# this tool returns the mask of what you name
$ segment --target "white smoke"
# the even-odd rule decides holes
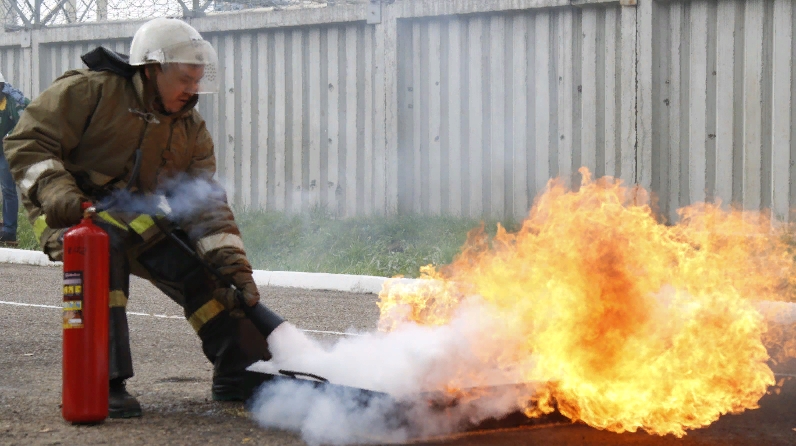
[[[195,178],[179,175],[166,182],[157,193],[166,196],[171,209],[171,217],[178,220],[185,219],[192,219],[199,216],[205,211],[212,208],[219,203],[228,201],[225,189],[221,184],[213,180],[201,178]]]
[[[251,408],[254,417],[262,426],[297,431],[309,444],[337,444],[401,442],[413,437],[449,433],[490,418],[500,418],[519,409],[516,391],[512,391],[512,384],[523,382],[518,370],[532,365],[511,369],[499,368],[497,357],[507,349],[518,347],[516,339],[503,335],[500,314],[477,299],[470,299],[448,325],[434,327],[406,324],[390,333],[366,333],[361,336],[347,338],[326,346],[311,340],[287,322],[276,329],[268,339],[273,359],[253,365],[250,370],[268,373],[284,370],[314,374],[325,378],[335,385],[314,387],[305,381],[280,380],[265,384],[258,394]],[[487,387],[494,390],[474,401],[462,400],[443,409],[429,404],[429,394],[445,389],[449,384],[461,389]],[[356,389],[370,390],[366,394]]]
[[[185,174],[180,174],[167,180],[153,193],[145,193],[132,192],[126,189],[117,190],[97,203],[99,209],[122,213],[156,215],[165,216],[171,221],[178,224],[190,221],[192,230],[201,234],[204,230],[202,215],[216,210],[227,203],[226,191],[221,184],[211,179],[192,177]]]

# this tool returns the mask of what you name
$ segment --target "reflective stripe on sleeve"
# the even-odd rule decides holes
[[[204,255],[215,250],[227,247],[231,247],[236,248],[243,252],[245,252],[243,241],[238,235],[223,233],[219,233],[200,239],[197,243],[197,251],[202,255]]]
[[[26,195],[32,187],[39,179],[43,174],[52,171],[65,171],[62,163],[53,159],[48,159],[34,164],[28,167],[19,185],[22,192]]]

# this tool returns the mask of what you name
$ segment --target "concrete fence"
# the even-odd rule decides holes
[[[401,0],[290,11],[250,11],[188,19],[219,51],[222,93],[201,98],[199,107],[216,141],[220,179],[238,206],[299,212],[319,205],[341,216],[400,213],[445,214],[494,218],[523,217],[549,178],[560,176],[576,185],[580,166],[650,188],[658,197],[662,213],[675,220],[677,207],[704,200],[734,201],[752,209],[772,208],[778,217],[787,218],[796,197],[796,147],[793,130],[794,0],[639,1],[637,6],[597,0]],[[8,80],[35,96],[66,69],[80,67],[79,55],[100,44],[124,53],[139,23],[86,24],[0,34],[0,67]]]

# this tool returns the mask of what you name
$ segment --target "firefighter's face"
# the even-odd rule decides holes
[[[156,68],[156,82],[163,106],[167,113],[174,113],[179,112],[194,95],[198,93],[199,84],[204,74],[205,69],[203,65],[198,65],[178,63],[172,63],[160,66]]]

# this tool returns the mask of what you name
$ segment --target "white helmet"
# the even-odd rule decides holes
[[[205,65],[204,75],[199,85],[198,93],[214,93],[218,91],[218,60],[216,52],[210,43],[204,39],[192,26],[179,19],[163,18],[156,18],[145,23],[137,30],[133,38],[130,51],[130,65],[139,66],[152,63],[169,64],[173,63],[180,64]]]

